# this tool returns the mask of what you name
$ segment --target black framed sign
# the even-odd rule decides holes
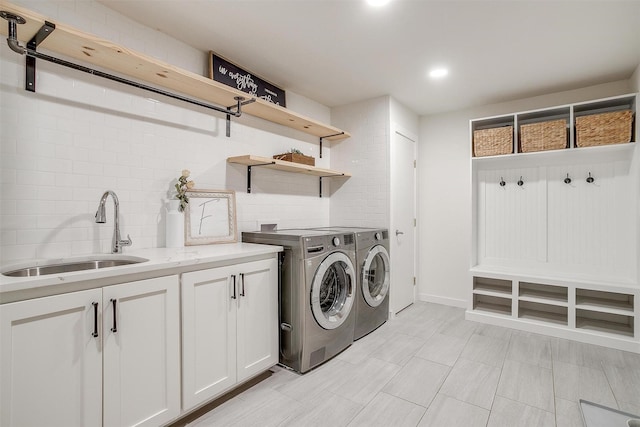
[[[286,107],[285,92],[284,90],[254,75],[247,71],[212,52],[209,53],[209,77],[214,80],[254,96],[283,107]]]

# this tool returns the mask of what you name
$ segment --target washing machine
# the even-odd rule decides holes
[[[242,232],[242,242],[278,245],[283,247],[285,251],[281,254],[280,273],[280,360],[280,364],[300,373],[304,373],[334,357],[352,344],[355,330],[355,308],[357,279],[355,268],[355,242],[353,233],[315,230],[283,230],[252,232]]]
[[[322,227],[315,230],[338,232],[354,232],[356,251],[357,286],[356,305],[356,316],[354,332],[354,340],[358,340],[384,324],[388,318],[389,305],[390,272],[389,239],[387,229],[352,227]]]

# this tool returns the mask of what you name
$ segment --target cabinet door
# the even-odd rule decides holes
[[[101,304],[102,290],[96,289],[0,305],[1,332],[0,351],[0,391],[1,395],[0,426],[32,426],[99,426],[102,422],[102,385],[101,324],[95,320],[100,311],[98,306],[94,309],[93,303]]]
[[[179,308],[179,289],[178,276],[163,277],[111,286],[103,288],[104,360],[104,426],[158,426],[180,415]]]
[[[266,260],[246,263],[239,266],[240,276],[239,286],[237,340],[237,359],[238,381],[246,379],[268,369],[278,362],[279,339],[278,326],[278,297],[277,258]]]
[[[236,303],[238,296],[236,266],[231,266],[186,273],[182,275],[182,333],[183,345],[182,349],[183,379],[183,409],[188,410],[200,403],[212,399],[236,384]],[[234,289],[234,274],[236,285]]]

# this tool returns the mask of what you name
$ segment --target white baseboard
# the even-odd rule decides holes
[[[435,303],[450,306],[462,308],[467,308],[468,304],[466,300],[462,299],[457,299],[422,293],[418,294],[418,301]]]

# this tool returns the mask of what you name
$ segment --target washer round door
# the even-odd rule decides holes
[[[367,304],[372,307],[378,307],[383,301],[389,292],[390,280],[390,262],[387,250],[382,245],[375,245],[368,253],[363,265],[362,276],[362,293]]]
[[[341,252],[333,252],[322,261],[316,270],[311,287],[311,307],[314,318],[323,329],[335,329],[339,327],[345,322],[349,315],[355,299],[354,284],[356,278],[352,261],[347,255]]]

